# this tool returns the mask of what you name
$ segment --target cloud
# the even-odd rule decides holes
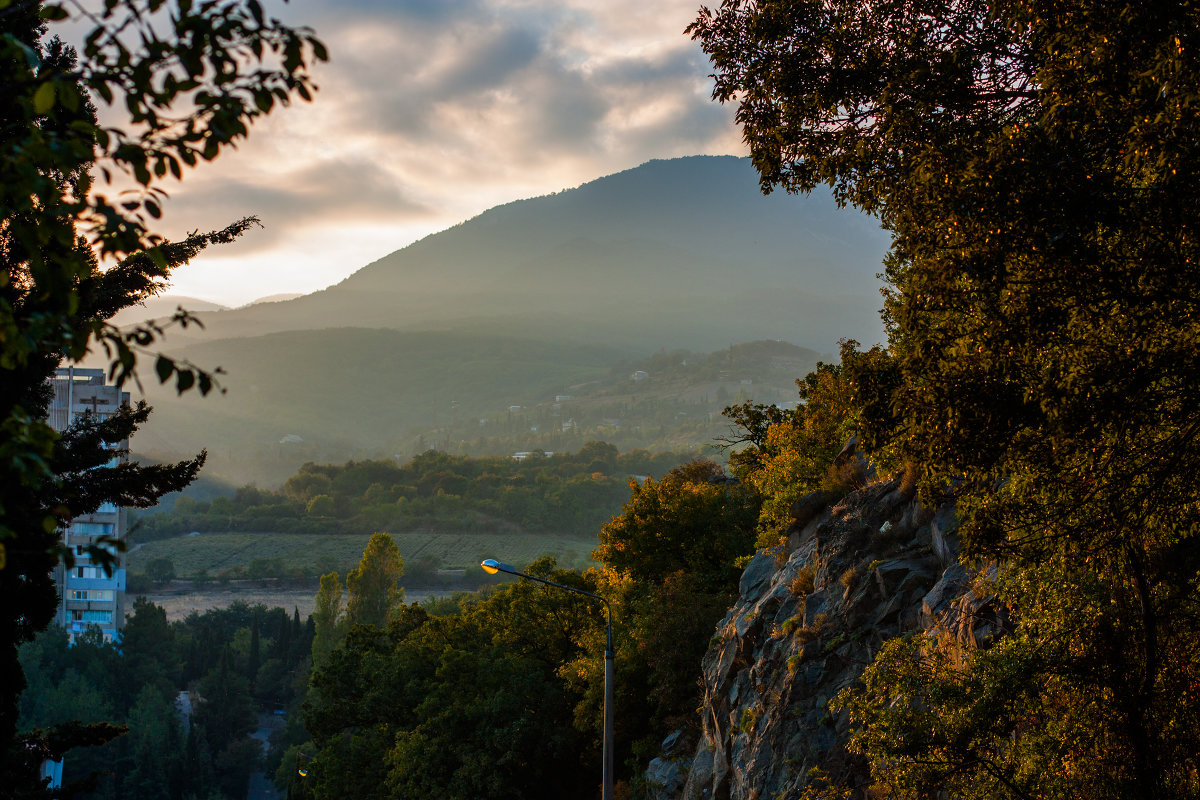
[[[429,216],[431,210],[410,197],[397,179],[379,164],[356,158],[334,157],[278,174],[262,172],[241,177],[227,177],[194,185],[169,203],[169,220],[178,220],[189,229],[216,229],[244,216],[258,216],[263,222],[265,230],[247,239],[241,250],[242,255],[272,247],[300,227],[368,224],[401,220],[416,220]]]
[[[255,249],[267,252],[302,230],[308,242],[327,228],[331,260],[338,260],[339,245],[356,225],[411,231],[439,220],[444,228],[497,203],[564,188],[656,158],[702,153],[743,153],[729,110],[711,103],[707,59],[681,31],[695,15],[695,1],[577,0],[344,0],[338,3],[297,2],[270,10],[290,23],[311,25],[328,46],[332,61],[313,70],[320,88],[315,103],[295,105],[263,120],[239,149],[191,176],[173,193],[171,219],[184,219],[189,228],[209,226],[239,213],[257,213],[268,223],[267,235],[256,236]]]

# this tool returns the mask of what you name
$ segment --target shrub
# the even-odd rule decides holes
[[[335,506],[332,496],[325,494],[320,494],[313,497],[308,503],[306,507],[306,513],[310,516],[326,517],[335,515]]]
[[[839,579],[841,584],[848,592],[859,576],[859,570],[857,566],[851,566],[844,571]]]
[[[815,568],[811,564],[802,568],[791,582],[790,587],[792,594],[798,598],[802,599],[812,592],[814,588]]]
[[[147,576],[157,585],[168,583],[175,578],[175,569],[172,560],[168,558],[157,558],[150,561],[147,567]]]
[[[148,575],[140,573],[130,573],[127,578],[126,591],[127,595],[144,595],[150,593],[153,588],[153,581]]]

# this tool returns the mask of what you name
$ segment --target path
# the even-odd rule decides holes
[[[278,800],[279,794],[271,778],[263,771],[257,770],[251,774],[248,789],[247,800]],[[261,742],[263,759],[267,756],[270,736],[274,731],[282,728],[284,724],[284,717],[268,713],[259,713],[258,718],[258,729],[250,736]]]

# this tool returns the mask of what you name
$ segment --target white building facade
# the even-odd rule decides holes
[[[61,563],[54,574],[61,598],[57,620],[67,631],[72,640],[92,625],[96,625],[107,641],[116,637],[123,626],[125,611],[126,566],[124,553],[116,553],[113,572],[109,575],[89,558],[85,548],[104,536],[124,541],[126,533],[126,511],[110,503],[105,503],[96,512],[74,518],[62,532],[64,545],[74,553],[75,565],[68,570]],[[62,432],[80,415],[89,412],[100,418],[110,416],[129,401],[129,394],[105,382],[104,370],[69,367],[57,370],[51,382],[54,392],[47,420],[55,430]],[[125,451],[127,442],[114,446],[113,465],[127,458],[115,451]]]

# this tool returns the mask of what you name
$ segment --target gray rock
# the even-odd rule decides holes
[[[767,552],[759,552],[751,560],[744,571],[739,584],[740,593],[743,598],[756,598],[770,579],[778,570],[775,557]]]
[[[795,529],[803,528],[823,511],[836,499],[836,495],[820,490],[815,490],[804,495],[792,504],[789,510],[789,515],[793,521],[791,526]]]
[[[739,800],[801,796],[811,767],[819,767],[842,785],[862,784],[861,764],[845,750],[849,719],[828,709],[829,700],[854,683],[886,639],[924,625],[946,625],[968,613],[984,615],[982,622],[954,627],[955,633],[982,644],[1002,630],[1006,621],[991,599],[970,597],[966,572],[957,563],[956,521],[952,509],[927,510],[898,492],[899,481],[873,484],[845,496],[832,509],[818,492],[806,495],[791,509],[800,527],[791,529],[792,550],[781,568],[773,555],[759,554],[749,563],[740,583],[741,596],[718,629],[720,638],[704,657],[701,735],[679,794],[653,794],[656,800]],[[917,529],[924,529],[931,544],[935,533],[942,551],[936,557],[917,543],[903,544]],[[813,567],[813,588],[801,599],[790,588],[801,571]],[[654,764],[655,780],[666,785],[673,777],[665,756]],[[885,522],[901,529],[875,536]],[[865,572],[867,564],[878,561],[874,575]]]
[[[691,767],[686,776],[683,793],[683,797],[689,800],[705,800],[711,796],[714,768],[714,749],[701,742],[691,763]]]
[[[649,796],[658,800],[672,800],[677,797],[684,786],[687,774],[686,767],[691,765],[684,762],[658,757],[650,762],[645,772],[645,777],[649,786]]]
[[[931,545],[935,554],[944,567],[956,562],[959,548],[959,538],[955,533],[959,524],[953,505],[946,505],[939,509],[930,524],[931,534]]]
[[[966,569],[960,564],[956,562],[944,570],[936,583],[922,599],[922,622],[927,627],[938,625],[938,621],[946,616],[955,600],[969,590]]]

